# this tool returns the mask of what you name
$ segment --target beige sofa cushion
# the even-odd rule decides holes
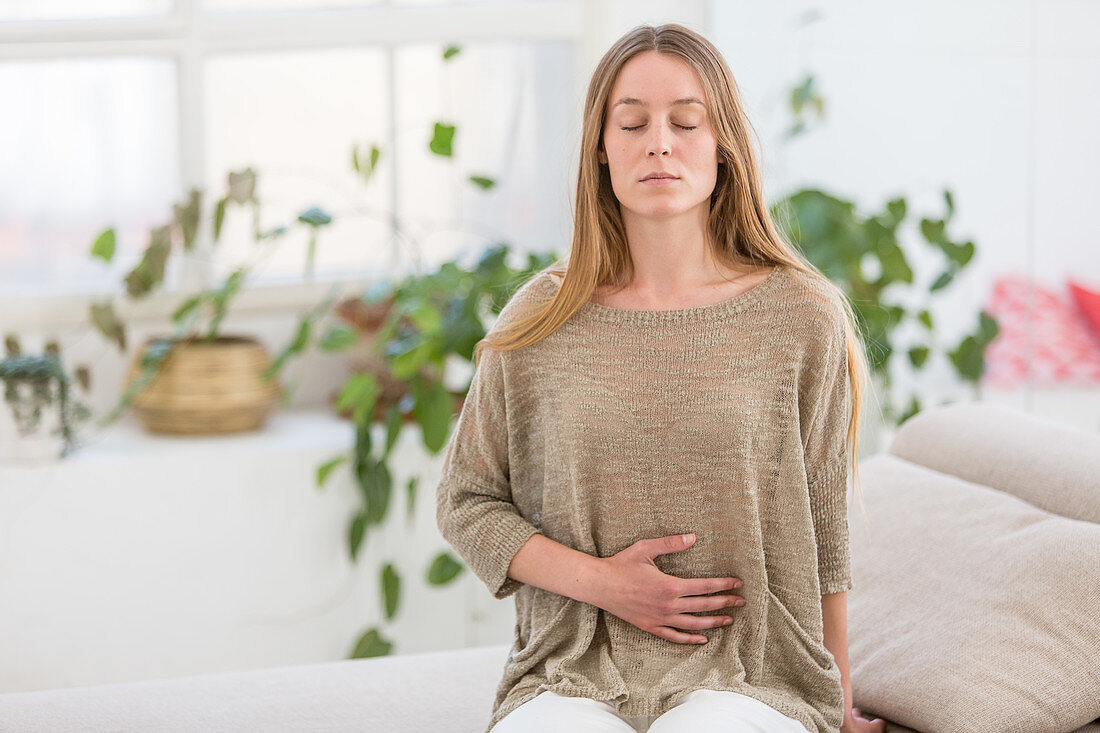
[[[1068,732],[1100,717],[1100,524],[1053,515],[1014,496],[884,454],[861,462],[861,483],[867,515],[865,520],[857,500],[849,504],[854,589],[849,594],[849,651],[855,706],[914,730],[986,733],[993,731]]]
[[[981,403],[947,405],[925,410],[903,423],[888,450],[890,454],[917,464],[1014,495],[1037,507],[1066,517],[1100,523],[1100,436],[1001,405]]]

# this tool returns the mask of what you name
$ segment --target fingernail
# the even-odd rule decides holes
[[[688,545],[694,537],[694,535],[692,534],[685,534],[681,536],[685,545]]]
[[[730,618],[726,618],[723,623],[723,625],[728,625],[732,623],[732,619]]]

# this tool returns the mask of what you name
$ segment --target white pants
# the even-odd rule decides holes
[[[518,707],[498,722],[491,733],[559,733],[564,730],[573,733],[807,733],[806,726],[758,700],[733,691],[694,690],[683,697],[661,716],[624,717],[618,715],[613,705],[608,702],[560,695],[551,691],[544,691]]]

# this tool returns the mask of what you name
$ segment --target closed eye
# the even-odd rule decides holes
[[[698,126],[687,126],[679,125],[674,123],[674,126],[686,130],[694,130]],[[628,127],[624,127],[620,129],[627,131],[633,131],[639,129],[645,125],[639,125],[638,126]]]

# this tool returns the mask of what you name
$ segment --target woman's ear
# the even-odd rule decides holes
[[[608,160],[606,155],[604,151],[598,149],[597,156],[599,163],[604,165],[608,164]]]

